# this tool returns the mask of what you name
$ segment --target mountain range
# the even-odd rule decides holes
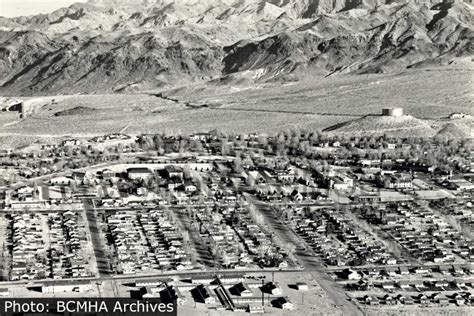
[[[0,17],[0,95],[30,95],[148,91],[172,88],[198,82],[213,84],[237,83],[241,81],[297,80],[308,76],[330,76],[342,74],[384,73],[401,71],[408,68],[429,67],[451,63],[462,57],[472,56],[474,49],[473,7],[471,1],[295,0],[129,0],[92,0],[45,14],[25,17],[7,18]]]

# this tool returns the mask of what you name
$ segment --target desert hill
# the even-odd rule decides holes
[[[396,117],[377,115],[369,115],[355,119],[340,123],[325,129],[326,132],[337,134],[356,135],[381,135],[385,134],[406,137],[415,135],[421,137],[445,137],[450,139],[459,138],[468,138],[472,137],[472,127],[474,122],[471,118],[452,120],[448,119],[440,120],[434,120],[417,118],[410,115],[405,115],[400,117]]]
[[[447,64],[459,58],[472,55],[474,32],[471,5],[460,0],[452,4],[439,4],[432,0],[429,6],[412,3],[416,1],[346,0],[158,0],[128,1],[121,0],[92,0],[87,3],[80,3],[43,15],[13,18],[0,18],[0,93],[6,95],[31,95],[137,91],[167,89],[198,82],[214,84],[231,75],[246,74],[247,79],[259,81],[297,79],[316,73],[323,76],[345,73],[387,73],[410,68]]]

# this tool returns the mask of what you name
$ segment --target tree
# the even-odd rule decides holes
[[[221,155],[228,155],[229,151],[229,145],[228,147],[227,141],[223,140],[221,142]]]
[[[243,171],[241,158],[240,157],[236,157],[233,161],[233,169],[235,173],[241,173]]]

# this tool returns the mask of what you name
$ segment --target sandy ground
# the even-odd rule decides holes
[[[123,131],[132,134],[146,132],[189,133],[200,131],[208,131],[216,128],[231,132],[273,132],[296,126],[320,130],[369,114],[380,114],[383,107],[404,107],[406,113],[422,119],[436,120],[455,112],[473,113],[472,70],[440,69],[434,70],[426,69],[395,74],[348,76],[341,76],[330,78],[314,78],[295,83],[258,84],[246,87],[202,87],[186,88],[170,94],[180,101],[176,102],[147,94],[125,95],[81,95],[54,97],[44,97],[28,100],[31,114],[21,121],[16,113],[0,112],[0,145],[31,143],[37,140],[66,136],[85,137]],[[75,115],[57,116],[53,114],[76,107],[84,107],[94,111]],[[193,108],[185,105],[187,101],[193,104],[208,104],[212,106]]]

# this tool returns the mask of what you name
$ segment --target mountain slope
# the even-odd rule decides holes
[[[9,19],[0,17],[0,93],[22,95],[142,90],[179,86],[198,81],[212,81],[233,74],[252,72],[252,80],[267,80],[284,77],[290,74],[299,77],[311,72],[329,75],[336,73],[361,73],[398,71],[402,69],[449,62],[459,57],[472,55],[474,32],[471,6],[462,2],[424,6],[399,1],[363,0],[181,0],[144,0],[139,3],[122,0],[93,0],[88,3],[75,4],[49,14]]]

